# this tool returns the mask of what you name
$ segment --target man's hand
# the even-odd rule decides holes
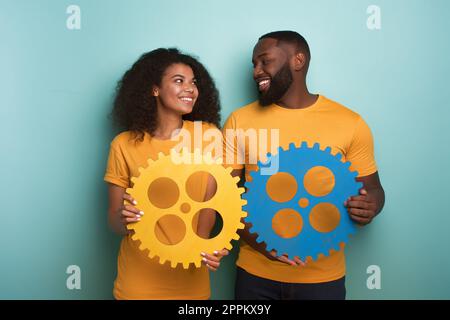
[[[352,220],[356,222],[361,225],[368,225],[377,214],[377,205],[375,197],[369,194],[366,189],[362,188],[360,191],[360,195],[351,197],[346,200],[344,204],[347,208],[347,210]]]
[[[378,171],[370,175],[356,178],[357,181],[363,183],[363,188],[359,190],[359,195],[350,197],[345,201],[344,206],[346,207],[351,219],[361,225],[368,225],[373,219],[383,208],[385,200],[385,195],[379,178]]]
[[[292,266],[304,266],[307,264],[301,260],[300,259],[298,256],[295,256],[293,260],[289,259],[287,255],[286,254],[280,255],[282,256],[277,256],[277,252],[275,250],[271,250],[273,251],[270,251],[270,255],[275,259],[281,262],[288,264]]]

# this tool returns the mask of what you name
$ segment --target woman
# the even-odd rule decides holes
[[[109,224],[114,231],[123,237],[118,258],[118,272],[113,292],[116,299],[208,299],[210,294],[208,269],[215,271],[219,266],[221,257],[228,254],[227,250],[211,253],[200,253],[203,257],[203,264],[201,268],[183,269],[181,265],[176,268],[171,268],[169,263],[160,264],[157,257],[150,259],[145,251],[140,250],[137,241],[132,240],[129,232],[126,227],[128,223],[139,223],[142,214],[152,214],[140,211],[138,203],[124,191],[131,186],[130,178],[139,175],[138,167],[146,167],[148,158],[157,159],[158,153],[168,154],[177,142],[170,138],[181,128],[190,131],[193,135],[194,121],[201,121],[204,130],[218,127],[220,119],[220,106],[218,92],[212,79],[202,64],[192,57],[181,53],[176,49],[166,49],[160,48],[142,55],[125,74],[118,85],[112,114],[116,121],[126,129],[112,140],[105,179],[109,186]],[[204,215],[199,218],[197,233],[203,237],[208,237],[215,220],[215,215]],[[174,225],[169,223],[158,225],[156,234],[165,237],[165,241],[170,244],[172,236],[179,232]],[[214,193],[214,186],[210,183],[204,184],[204,188],[194,188],[206,196]]]

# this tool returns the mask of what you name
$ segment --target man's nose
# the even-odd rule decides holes
[[[256,64],[253,69],[253,75],[254,79],[256,79],[263,74],[263,71],[260,64]]]

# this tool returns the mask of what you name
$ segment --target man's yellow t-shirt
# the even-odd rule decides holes
[[[372,135],[368,126],[358,114],[343,106],[319,94],[317,101],[311,106],[301,109],[287,109],[275,104],[263,107],[256,101],[231,113],[223,128],[223,135],[226,142],[224,152],[234,154],[234,161],[231,165],[235,169],[245,168],[247,182],[250,178],[249,172],[257,167],[251,159],[249,144],[252,134],[245,135],[245,144],[238,144],[236,139],[227,139],[227,129],[241,129],[245,132],[250,129],[257,132],[259,139],[254,139],[258,145],[258,153],[271,152],[271,129],[279,129],[279,144],[284,149],[288,148],[290,143],[295,143],[298,147],[301,141],[306,141],[311,148],[314,143],[320,143],[322,150],[326,147],[331,147],[331,154],[341,153],[343,160],[352,161],[350,169],[358,171],[358,177],[370,175],[377,171],[374,155]],[[282,262],[270,260],[242,241],[237,265],[252,274],[264,278],[282,282],[297,283],[317,283],[337,280],[345,275],[345,259],[343,246],[340,251],[332,251],[329,256],[320,255],[316,262],[308,258],[306,266],[290,266]],[[324,174],[319,172],[319,187],[327,189],[330,181]],[[237,162],[239,152],[245,161],[242,165]],[[262,141],[268,141],[267,146],[261,145]],[[262,155],[258,154],[259,160]]]
[[[196,268],[191,264],[190,269],[184,269],[180,263],[174,270],[170,265],[170,261],[161,266],[157,257],[150,259],[146,252],[139,249],[140,242],[132,240],[130,235],[122,237],[118,258],[118,270],[113,292],[116,299],[208,299],[210,295],[209,273],[206,267]],[[142,143],[133,139],[130,130],[116,136],[111,144],[108,162],[104,180],[108,182],[124,188],[132,187],[131,177],[139,175],[138,167],[147,167],[148,159],[156,160],[159,153],[170,154],[170,150],[181,141],[163,140],[152,138],[149,134],[145,134]],[[180,231],[180,224],[173,224],[167,219],[159,224],[158,234],[164,243],[171,243],[172,239],[179,238]],[[195,187],[190,188],[195,198],[202,198],[206,190],[206,179],[201,178]],[[193,149],[194,139],[201,139],[194,136],[194,122],[184,120],[182,128],[191,134],[191,145]],[[218,130],[212,125],[203,122],[201,126],[202,130],[213,129]],[[165,202],[164,198],[157,200]],[[151,214],[149,211],[143,214]]]

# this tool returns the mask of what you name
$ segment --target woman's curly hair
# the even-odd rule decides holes
[[[177,63],[181,63],[191,67],[197,82],[197,86],[199,94],[197,100],[191,113],[182,116],[183,120],[200,121],[206,121],[219,127],[220,123],[220,103],[218,91],[212,78],[206,69],[201,63],[191,56],[182,53],[178,50],[174,48],[159,48],[142,55],[124,75],[118,83],[116,90],[116,95],[112,112],[112,116],[115,122],[124,129],[132,131],[138,140],[142,140],[146,132],[152,135],[157,127],[157,111],[156,98],[152,94],[152,88],[155,86],[160,86],[163,74],[168,67]]]

